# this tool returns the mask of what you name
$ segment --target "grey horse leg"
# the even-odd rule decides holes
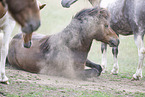
[[[133,76],[132,80],[140,80],[138,79],[142,78],[142,68],[145,55],[145,50],[143,41],[144,35],[144,34],[142,31],[143,34],[135,34],[134,37],[135,43],[137,46],[138,50],[138,54],[139,58],[138,65],[136,72]],[[141,32],[140,31],[140,33],[141,33]]]
[[[102,59],[101,64],[103,69],[102,73],[104,73],[108,70],[106,70],[107,66],[107,44],[102,42],[101,45],[102,57]]]

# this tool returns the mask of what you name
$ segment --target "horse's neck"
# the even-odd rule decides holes
[[[102,0],[89,0],[90,3],[94,6],[99,6],[101,1]]]
[[[81,28],[81,25],[78,24],[74,22],[76,21],[74,21],[64,29],[63,32],[64,35],[62,35],[63,39],[68,40],[66,41],[70,44],[68,44],[70,47],[71,48],[83,49],[85,51],[89,51],[90,47],[92,43],[92,40],[94,39],[89,38],[87,35],[88,31],[86,30],[84,29],[86,28]]]
[[[2,4],[0,2],[0,18],[2,18],[6,13],[6,11]]]

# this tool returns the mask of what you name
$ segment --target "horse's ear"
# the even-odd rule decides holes
[[[40,11],[42,9],[47,5],[45,4],[41,4],[43,5],[39,5]]]

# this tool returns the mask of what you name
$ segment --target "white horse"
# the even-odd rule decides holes
[[[5,74],[5,64],[7,53],[8,55],[9,42],[11,34],[14,28],[16,23],[13,19],[9,14],[6,9],[5,9],[1,3],[0,4],[0,32],[3,32],[3,36],[1,33],[2,42],[1,45],[2,43],[1,49],[1,53],[0,68],[0,82],[7,82],[5,83],[9,84],[8,81],[8,79],[6,75]]]
[[[5,67],[6,57],[8,53],[9,46],[9,42],[11,35],[12,32],[14,28],[16,23],[15,21],[8,12],[3,6],[1,2],[0,3],[0,32],[3,31],[3,35],[0,35],[0,39],[1,39],[2,39],[2,43],[1,40],[0,41],[1,45],[2,44],[1,49],[1,53],[0,68],[0,82],[5,82],[3,83],[9,84],[8,79],[8,78],[5,74]],[[41,4],[38,0],[36,3],[36,6],[38,6],[38,9],[42,9],[46,4]]]

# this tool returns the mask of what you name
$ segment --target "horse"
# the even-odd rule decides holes
[[[142,70],[143,62],[145,55],[145,51],[143,39],[144,39],[145,30],[144,25],[145,27],[145,16],[144,18],[145,13],[144,6],[145,6],[145,2],[144,0],[140,0],[139,2],[136,0],[131,1],[131,0],[95,0],[87,0],[94,6],[95,6],[99,5],[100,7],[107,8],[110,13],[111,13],[111,19],[110,23],[112,28],[117,34],[119,37],[119,34],[124,35],[134,35],[134,37],[135,43],[138,49],[138,54],[139,58],[138,65],[135,75],[134,73],[133,76],[132,80],[138,80],[142,78]],[[117,56],[118,54],[118,47],[114,47],[113,46],[112,51],[114,58],[114,65],[112,70],[112,74],[118,74],[119,67],[118,62]],[[106,54],[107,50],[107,44],[102,43],[101,46],[102,54],[103,52],[102,64],[104,71],[106,70],[107,62],[107,58]],[[62,5],[65,7],[69,7],[69,6],[74,3],[69,3],[71,2],[75,2],[78,0],[62,0]]]
[[[2,1],[2,3],[7,9],[11,15],[18,23],[19,24],[20,24],[22,28],[22,32],[24,33],[24,47],[29,48],[31,47],[31,40],[32,32],[33,32],[39,28],[40,24],[40,14],[38,5],[38,1],[36,0],[30,0],[32,1],[28,0],[0,0],[1,3]]]
[[[5,74],[5,67],[6,57],[8,53],[9,45],[9,43],[10,37],[15,25],[15,21],[13,19],[9,14],[7,10],[6,10],[2,4],[1,2],[0,5],[0,33],[2,29],[3,33],[3,36],[1,37],[2,39],[1,56],[0,71],[0,82],[4,82],[4,83],[8,84],[8,79]],[[42,8],[45,6],[43,4],[42,6],[39,2],[39,7]],[[26,34],[27,35],[24,39],[24,41],[27,39],[28,35]],[[27,14],[22,12],[21,13],[22,15],[20,16]],[[15,15],[16,19],[18,15]],[[22,20],[19,18],[20,19],[19,21],[23,21],[23,19]],[[24,27],[25,30],[27,27]],[[28,33],[29,34],[30,34],[29,30]],[[17,12],[16,14],[18,14]],[[23,23],[25,22],[21,22]],[[28,16],[29,18],[29,15]]]
[[[119,44],[119,40],[117,35],[116,34],[110,27],[109,20],[110,16],[108,12],[104,9],[95,7],[97,8],[85,9],[77,13],[71,21],[69,25],[64,29],[60,32],[55,34],[46,36],[38,34],[33,34],[32,38],[33,44],[31,48],[27,49],[22,46],[22,34],[17,34],[17,35],[13,37],[12,41],[10,43],[10,47],[8,55],[8,60],[10,65],[17,67],[20,69],[34,73],[39,73],[51,75],[62,76],[70,78],[78,77],[81,78],[95,77],[100,75],[102,70],[101,66],[99,65],[95,65],[89,69],[84,69],[85,63],[86,65],[87,56],[91,46],[93,39],[104,42],[110,45],[111,46],[116,46]]]

